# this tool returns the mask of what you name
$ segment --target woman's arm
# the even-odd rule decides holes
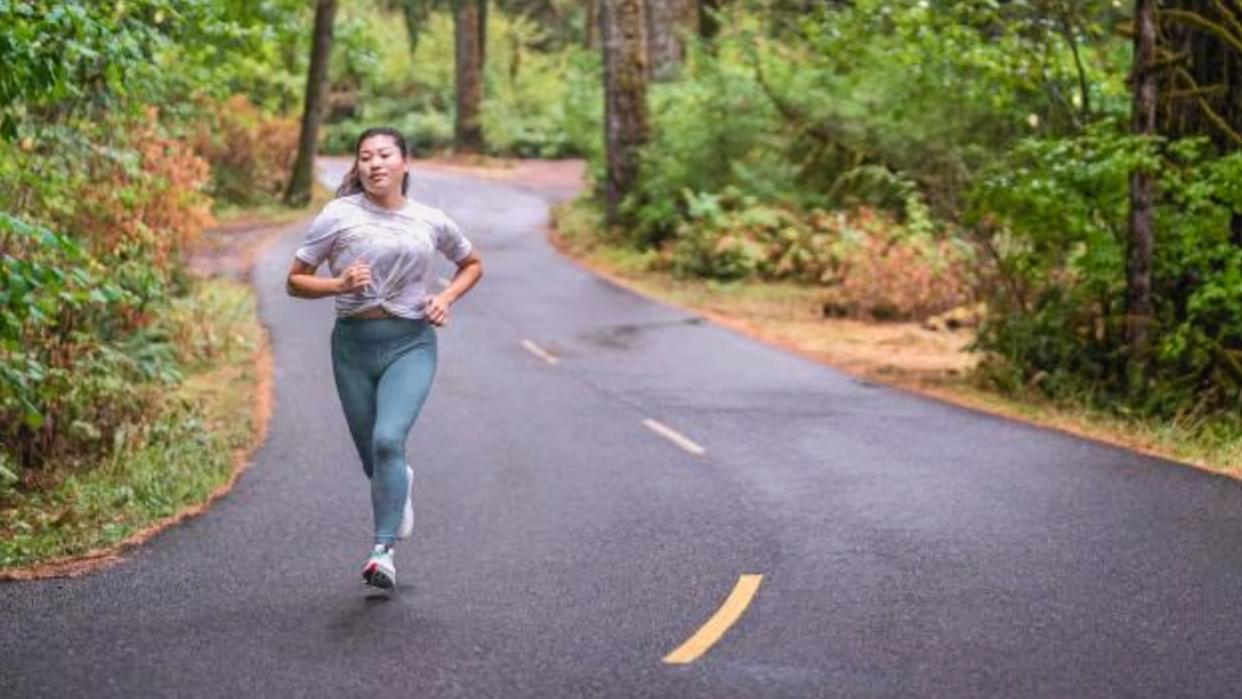
[[[356,262],[345,269],[341,276],[324,278],[315,276],[316,267],[296,257],[288,272],[286,289],[290,296],[312,299],[344,293],[364,286],[371,281],[370,267],[363,262]]]
[[[448,319],[448,310],[450,305],[469,291],[479,280],[484,272],[481,260],[476,251],[471,253],[457,263],[458,269],[453,279],[447,287],[438,294],[429,297],[424,310],[424,314],[433,325],[440,326],[445,325]]]

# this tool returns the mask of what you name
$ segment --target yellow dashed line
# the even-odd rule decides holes
[[[697,659],[713,646],[741,616],[752,600],[762,580],[762,574],[743,574],[739,579],[733,590],[720,608],[700,629],[679,647],[664,657],[663,661],[668,664],[687,664]]]

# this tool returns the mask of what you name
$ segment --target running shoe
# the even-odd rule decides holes
[[[396,535],[397,539],[406,539],[412,534],[414,523],[414,514],[412,504],[412,495],[413,473],[412,467],[406,463],[406,468],[408,480],[407,497],[405,501],[402,518]]]
[[[376,544],[373,549],[367,562],[364,567],[362,574],[367,585],[383,589],[390,589],[395,587],[396,578],[392,547],[382,544]]]

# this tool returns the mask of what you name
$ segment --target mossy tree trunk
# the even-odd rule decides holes
[[[1207,136],[1222,155],[1242,148],[1242,4],[1235,0],[1166,0],[1158,13],[1158,28],[1161,47],[1169,64],[1160,74],[1162,96],[1158,120],[1160,134],[1173,138]],[[1242,246],[1242,215],[1234,214],[1231,221],[1231,237],[1235,244]]]
[[[646,59],[647,55],[644,0],[600,0],[604,62],[606,178],[605,187],[606,221],[611,225],[623,224],[620,202],[633,191],[638,178],[640,149],[649,138],[649,123],[646,99],[647,77]]]
[[[1130,174],[1130,205],[1127,256],[1127,310],[1125,330],[1129,356],[1127,371],[1131,387],[1137,391],[1141,387],[1149,351],[1149,330],[1152,317],[1151,271],[1154,243],[1154,212],[1155,184],[1153,174],[1141,168]],[[1155,74],[1156,32],[1154,13],[1155,0],[1136,0],[1134,22],[1132,129],[1136,135],[1151,136],[1156,135],[1157,79]]]
[[[684,34],[699,32],[699,10],[697,0],[646,0],[646,22],[649,77],[655,80],[664,80],[673,78],[685,57]]]

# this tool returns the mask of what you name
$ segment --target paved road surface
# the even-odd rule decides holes
[[[528,190],[446,174],[417,175],[416,196],[447,210],[480,245],[488,274],[441,335],[441,374],[408,446],[417,471],[417,537],[398,548],[400,590],[392,599],[368,598],[357,573],[370,539],[368,492],[336,402],[327,350],[331,301],[294,301],[283,294],[283,277],[297,240],[288,238],[259,260],[254,276],[276,355],[276,407],[268,439],[234,492],[205,515],[166,533],[108,571],[80,579],[0,585],[0,696],[283,696],[542,697],[1237,696],[1242,684],[1242,490],[1237,483],[1091,443],[869,386],[611,286],[558,258],[543,240],[546,202]],[[764,576],[741,618],[698,660],[678,667],[661,661],[717,611],[742,574]],[[655,419],[707,449],[694,455],[645,425]],[[523,345],[524,340],[559,359],[553,365]]]

